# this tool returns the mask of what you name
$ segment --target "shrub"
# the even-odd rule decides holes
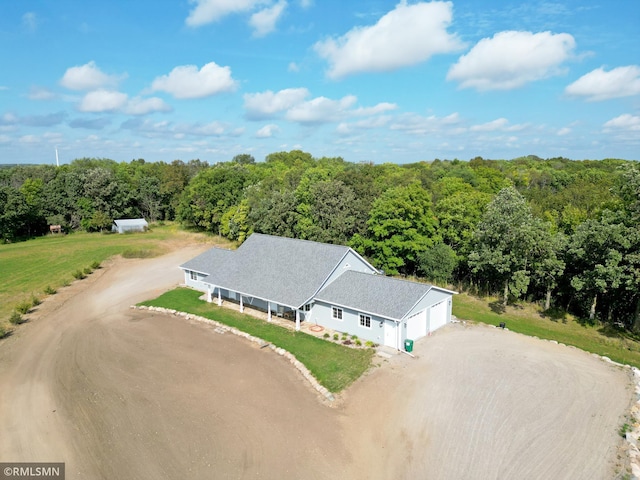
[[[94,270],[90,267],[87,267],[83,269],[83,273],[86,275],[90,275],[93,271]]]
[[[32,295],[31,299],[31,303],[34,307],[39,305],[41,304],[41,300],[35,295]]]
[[[351,345],[353,342],[351,340],[347,339],[341,342],[345,345]]]
[[[323,338],[327,339],[331,336],[330,335],[329,333],[324,333]]]
[[[4,325],[0,324],[0,339],[7,337],[10,333],[10,330],[5,327]]]
[[[362,344],[361,340],[357,339],[356,338],[355,343],[357,346],[361,346]]]
[[[375,345],[373,341],[366,341],[365,345],[370,348],[374,347],[374,345]]]
[[[70,283],[67,279],[63,280],[62,285],[63,287],[67,287],[71,284]]]
[[[55,289],[49,285],[44,289],[44,293],[47,295],[53,295],[57,293],[56,289]]]
[[[353,340],[357,340],[358,338],[358,336],[356,335],[352,335],[351,338]]]
[[[334,333],[333,338],[336,342],[339,338],[339,337],[338,333]]]
[[[72,274],[75,279],[80,280],[85,278],[87,276],[81,270],[77,270]]]
[[[97,269],[101,268],[101,263],[98,261],[93,261],[90,266],[93,270],[97,270]]]
[[[27,301],[23,301],[16,305],[15,309],[18,314],[26,314],[30,311],[32,307],[32,303]]]
[[[24,322],[24,320],[22,316],[19,312],[14,310],[11,315],[10,314],[9,320],[11,324],[16,325],[20,324]]]

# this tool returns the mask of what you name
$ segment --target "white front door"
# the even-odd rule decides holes
[[[393,321],[386,320],[384,326],[384,345],[394,348],[398,349],[397,338],[397,323]]]

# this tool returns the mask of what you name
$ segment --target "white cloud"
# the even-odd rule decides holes
[[[201,98],[217,94],[223,92],[227,92],[235,90],[237,85],[231,76],[231,68],[218,66],[215,62],[206,63],[199,71],[196,65],[188,65],[175,67],[169,74],[158,77],[153,81],[151,88],[154,91],[163,91],[168,93],[179,99]]]
[[[572,131],[572,129],[568,127],[562,127],[564,128],[560,128],[557,133],[558,136],[565,136],[571,133]]]
[[[22,24],[25,29],[30,32],[35,32],[38,26],[39,21],[36,14],[33,12],[26,12],[22,17]]]
[[[278,113],[285,111],[302,102],[309,96],[309,91],[305,88],[294,88],[290,89],[285,89],[275,93],[269,90],[261,93],[249,94],[244,94],[244,103],[246,114],[249,119],[263,119],[271,117]]]
[[[623,114],[608,121],[604,125],[605,131],[610,131],[614,130],[621,131],[640,131],[640,116],[636,116],[629,114]]]
[[[589,101],[601,101],[616,98],[631,96],[640,94],[640,66],[634,65],[615,68],[607,73],[602,67],[589,72],[565,88],[565,93],[572,96],[585,97]]]
[[[126,77],[126,74],[120,76],[112,75],[108,75],[102,72],[96,65],[93,60],[84,65],[71,67],[66,70],[66,71],[59,83],[64,87],[73,90],[92,90],[107,87],[114,87],[122,78]]]
[[[575,45],[575,39],[567,33],[554,34],[550,32],[533,33],[524,31],[504,31],[496,34],[491,38],[483,38],[466,54],[460,57],[457,63],[451,67],[446,79],[460,82],[460,88],[475,88],[482,91],[491,90],[507,90],[520,87],[528,83],[562,73],[561,65],[572,56]]]
[[[288,66],[288,71],[291,72],[299,72],[300,70],[300,69],[299,65],[295,62],[290,62]]]
[[[461,120],[459,114],[455,112],[444,117],[438,117],[434,115],[426,117],[416,114],[409,113],[401,115],[395,119],[395,123],[391,124],[390,129],[419,135],[432,134],[445,131],[451,134],[457,134],[465,132],[467,128],[460,126]]]
[[[326,123],[339,120],[348,115],[350,108],[357,102],[357,98],[352,95],[348,95],[339,100],[332,100],[325,97],[318,97],[295,106],[287,111],[286,118],[289,120],[301,123],[312,124]]]
[[[0,91],[10,90],[9,89],[9,88],[5,86],[0,86]]]
[[[301,7],[304,9],[310,8],[314,4],[313,0],[300,0],[299,2]]]
[[[395,9],[386,14],[373,26],[354,28],[341,37],[328,39],[315,44],[314,49],[323,58],[329,62],[328,76],[335,79],[362,72],[377,72],[393,70],[425,61],[435,54],[448,53],[460,50],[463,46],[462,42],[454,35],[449,34],[446,30],[452,19],[452,2],[435,2],[411,4],[401,1]]]
[[[128,101],[123,111],[127,114],[134,115],[143,115],[154,112],[164,112],[172,110],[170,106],[166,104],[163,100],[157,97],[146,98],[134,97]]]
[[[281,0],[272,6],[255,13],[250,17],[249,24],[254,28],[254,37],[262,37],[274,31],[277,21],[282,15],[287,5],[286,0]]]
[[[32,86],[27,96],[31,100],[49,100],[55,98],[55,94],[49,90],[43,87]]]
[[[264,126],[257,131],[255,135],[258,138],[269,138],[273,136],[278,130],[279,132],[279,128],[277,125],[273,124],[269,124]]]
[[[381,102],[373,107],[362,107],[355,110],[352,113],[357,116],[368,116],[375,115],[389,111],[395,110],[398,108],[397,104],[385,102]]]
[[[195,8],[189,14],[186,20],[186,24],[192,27],[197,27],[214,22],[230,14],[253,10],[257,6],[264,3],[264,0],[190,0],[190,3],[195,3]]]
[[[470,130],[473,131],[484,132],[500,130],[506,127],[509,123],[506,118],[501,118],[482,124],[470,126]]]
[[[112,112],[120,110],[126,105],[128,98],[126,94],[120,92],[100,89],[87,93],[80,102],[78,106],[78,110],[84,112]]]

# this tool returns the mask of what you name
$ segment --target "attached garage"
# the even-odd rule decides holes
[[[449,308],[450,300],[443,300],[437,304],[430,307],[429,310],[429,332],[432,332],[445,325],[447,322],[449,315]]]
[[[427,310],[425,309],[407,318],[406,323],[406,338],[416,340],[426,335],[427,333],[427,318],[426,314]]]

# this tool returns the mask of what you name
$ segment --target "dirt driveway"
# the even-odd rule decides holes
[[[0,344],[0,461],[64,461],[69,479],[195,479],[204,478],[326,479],[543,479],[612,478],[616,461],[617,431],[632,395],[628,374],[580,351],[485,327],[449,326],[417,344],[418,359],[398,355],[385,361],[351,387],[333,408],[326,407],[283,358],[229,334],[220,334],[207,325],[129,309],[129,305],[158,294],[183,280],[176,266],[203,250],[202,246],[183,248],[157,259],[119,261],[72,285],[41,305],[30,322]]]

